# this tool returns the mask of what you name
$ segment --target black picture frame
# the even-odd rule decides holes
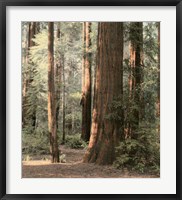
[[[48,0],[6,0],[8,1],[2,0],[0,2],[0,70],[0,196],[2,200],[9,199],[28,199],[26,200],[35,199],[75,199],[113,199],[115,198],[132,200],[137,199],[157,199],[155,200],[163,199],[176,200],[174,199],[182,200],[182,175],[181,171],[182,167],[182,127],[181,123],[182,117],[181,118],[182,110],[181,104],[182,98],[182,42],[182,2],[179,0],[52,0],[54,1]],[[176,194],[108,194],[61,194],[63,195],[51,194],[47,195],[43,194],[30,194],[32,195],[24,194],[19,195],[17,194],[6,194],[6,99],[6,33],[6,6],[176,6],[176,53],[176,73],[176,106],[177,104],[176,113],[176,135],[177,139],[176,142],[176,173]]]

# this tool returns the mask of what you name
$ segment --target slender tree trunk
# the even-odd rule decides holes
[[[158,60],[158,72],[157,87],[157,116],[160,120],[160,22],[157,23],[158,33],[158,56],[157,54]],[[158,133],[160,133],[160,124],[159,122],[158,129]]]
[[[35,44],[32,39],[33,39],[35,34],[36,34],[36,22],[30,22],[29,25],[29,35],[28,46],[31,47],[35,45]]]
[[[85,87],[85,50],[86,36],[86,24],[85,26],[86,22],[83,22],[82,39],[83,37],[83,50],[82,55],[83,53],[82,58],[82,93],[84,93]]]
[[[86,141],[89,141],[90,136],[91,120],[91,81],[91,40],[90,36],[91,30],[91,23],[89,22],[85,22],[85,38],[84,36],[85,42],[85,52],[84,73],[84,91],[82,97],[83,114],[82,118],[84,123],[82,129],[82,139]]]
[[[62,142],[64,145],[65,141],[65,71],[64,67],[65,69],[64,64],[64,56],[63,58],[63,64],[62,68],[63,78],[63,103],[62,101],[63,105],[62,103],[63,109],[63,131]]]
[[[143,23],[141,22],[137,22],[136,25],[137,36],[136,41],[138,41],[134,44],[131,45],[136,46],[134,50],[135,52],[135,61],[134,65],[135,73],[135,85],[134,90],[135,88],[134,96],[134,100],[137,105],[138,108],[134,110],[134,116],[136,121],[136,125],[137,127],[139,126],[140,116],[140,111],[141,107],[140,100],[141,90],[141,86],[142,70],[141,64],[142,42],[142,36],[143,38],[142,31]]]
[[[22,126],[24,127],[26,125],[27,109],[26,102],[27,104],[27,95],[28,81],[28,77],[27,68],[25,72],[23,75],[23,84],[22,99]],[[27,66],[28,64],[28,52],[29,36],[30,32],[29,25],[28,23],[27,30],[26,38],[26,42],[25,49],[26,47],[25,54],[25,55],[22,62],[23,62],[23,64]]]
[[[121,139],[123,133],[120,131],[121,125],[117,120],[111,119],[105,117],[112,113],[112,109],[110,106],[115,98],[116,99],[122,95],[122,91],[123,83],[122,85],[123,57],[123,23],[111,22],[107,23],[101,22],[98,27],[98,48],[97,57],[96,80],[96,84],[94,89],[95,93],[92,121],[91,134],[88,149],[84,158],[84,162],[94,162],[100,164],[112,164],[115,158],[115,148],[118,144]]]
[[[55,96],[54,77],[54,23],[52,22],[48,22],[48,126],[50,138],[50,147],[52,159],[52,163],[56,163],[59,162],[59,152],[57,138],[56,118],[56,113]]]
[[[58,56],[57,54],[56,67],[56,72],[55,76],[56,80],[56,124],[58,130],[59,114],[60,106],[60,102],[61,86],[61,81],[62,71],[60,53],[58,48],[57,51]],[[57,43],[61,42],[60,41],[60,24],[58,21],[57,26],[57,34],[56,32]]]
[[[39,33],[40,31],[40,22],[36,22],[36,33]]]
[[[67,100],[66,105],[69,105],[67,106],[66,107],[66,111],[69,116],[70,116],[66,121],[66,129],[68,133],[68,134],[72,134],[73,133],[72,120],[73,119],[72,116],[73,112],[72,114],[72,100],[71,100],[68,102]],[[72,91],[71,91],[69,86],[73,84],[74,84],[73,78],[74,74],[74,69],[72,60],[70,60],[69,65],[68,80],[67,79],[68,86],[66,90],[67,94],[68,97],[70,95]]]
[[[31,32],[31,36],[33,39],[38,32],[39,34],[39,23],[37,22],[33,22],[31,26],[32,31]],[[34,128],[35,130],[36,124],[36,112],[37,108],[36,104],[34,104],[33,109],[32,115],[31,117],[32,125]],[[34,43],[31,39],[30,43],[30,47],[35,46],[35,41]],[[36,73],[36,66],[34,66],[33,70],[33,74],[34,74]],[[32,78],[30,79],[30,83],[32,83],[34,78],[34,75],[32,75]],[[33,62],[32,64],[34,65]]]
[[[133,93],[134,85],[134,70],[135,56],[131,42],[129,43],[130,59],[130,67],[128,79],[128,91],[129,89],[128,96],[128,100],[127,117],[127,122],[126,126],[125,139],[129,137],[131,137],[132,132],[131,125],[132,123],[130,118],[131,114],[130,114],[132,111]]]
[[[82,63],[82,95],[80,104],[82,107],[82,130],[81,137],[84,141],[85,137],[85,117],[84,115],[85,111],[84,107],[85,108],[84,104],[85,100],[85,53],[86,55],[85,51],[86,47],[85,49],[86,37],[86,22],[83,22],[83,36],[82,34],[83,42],[83,48]]]
[[[71,123],[72,134],[76,133],[75,132],[75,106],[73,102],[71,105],[71,114],[72,118],[71,116],[71,121],[72,125]],[[72,84],[75,85],[75,74],[74,67],[71,66],[72,70],[73,68],[72,72],[72,76],[71,81],[72,79]]]
[[[141,74],[140,89],[140,121],[144,120],[145,118],[145,106],[144,87],[142,83],[144,83],[144,57],[143,42],[143,23],[141,23],[140,26],[141,27],[140,30],[140,38],[141,42],[140,49],[140,70]]]

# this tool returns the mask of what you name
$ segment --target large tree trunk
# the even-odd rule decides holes
[[[96,79],[96,84],[94,90],[95,91],[93,113],[92,120],[91,135],[89,143],[88,149],[84,158],[84,162],[94,162],[100,164],[112,164],[115,158],[115,148],[118,144],[123,133],[120,131],[121,125],[117,120],[112,119],[108,119],[107,116],[112,113],[112,109],[110,106],[115,98],[116,99],[122,95],[122,91],[123,83],[122,85],[123,61],[123,23],[115,23],[113,22],[108,23],[99,23],[98,30],[98,49],[97,56]]]
[[[83,36],[85,47],[83,62],[83,67],[82,72],[83,70],[82,79],[83,77],[82,84],[84,84],[82,87],[82,101],[81,99],[82,105],[82,133],[81,138],[86,141],[89,141],[90,136],[91,122],[91,80],[91,39],[90,35],[91,31],[91,23],[89,22],[84,22],[83,32],[84,32]]]
[[[52,158],[52,162],[55,163],[59,162],[59,154],[57,138],[56,118],[56,111],[55,96],[54,77],[54,23],[52,22],[48,22],[48,125],[50,140],[50,149]]]

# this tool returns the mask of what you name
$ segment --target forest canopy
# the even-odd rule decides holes
[[[61,164],[79,162],[85,164],[93,163],[97,165],[112,166],[120,175],[125,171],[152,174],[159,177],[160,171],[160,22],[22,22],[22,144],[23,164],[31,160],[46,161],[50,163],[57,163]],[[70,161],[68,152],[77,152],[78,159]]]

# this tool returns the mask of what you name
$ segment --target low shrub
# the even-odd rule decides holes
[[[22,136],[22,153],[25,155],[44,155],[49,154],[49,143],[48,136],[44,133],[42,133],[38,132],[40,133],[28,134],[23,133]]]
[[[73,149],[83,149],[87,147],[87,143],[85,142],[81,139],[81,135],[79,134],[76,134],[72,135],[67,135],[65,141],[65,145]]]
[[[114,163],[114,167],[122,169],[127,168],[131,170],[138,171],[142,173],[147,172],[158,174],[160,173],[160,146],[157,135],[156,130],[147,128],[140,129],[140,131],[136,132],[137,136],[136,135],[136,139],[128,138],[121,142],[119,146],[116,149],[116,160]]]

